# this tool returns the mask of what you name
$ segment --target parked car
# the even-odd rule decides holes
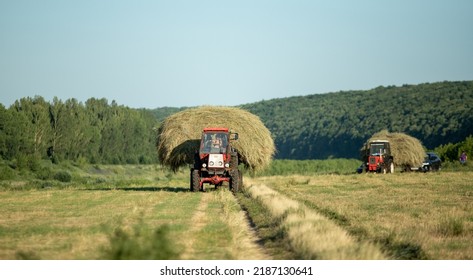
[[[427,153],[421,168],[420,167],[419,171],[427,172],[430,171],[437,171],[441,169],[441,160],[439,156],[433,152],[427,152]]]

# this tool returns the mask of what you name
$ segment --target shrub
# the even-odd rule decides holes
[[[36,173],[36,178],[42,180],[48,180],[53,178],[53,173],[51,169],[52,168],[46,167],[41,167]]]
[[[23,154],[19,154],[12,160],[11,167],[18,170],[23,171],[21,170],[26,170],[28,166],[28,161],[27,156]]]
[[[59,171],[54,175],[54,179],[61,182],[70,182],[72,179],[72,177],[70,173],[66,171]]]
[[[41,168],[41,160],[39,157],[32,155],[27,157],[27,165],[30,171],[31,170],[32,172],[36,172],[40,170]]]
[[[110,239],[110,246],[107,250],[106,248],[104,257],[105,259],[126,260],[168,260],[177,259],[179,255],[169,235],[169,227],[166,225],[159,227],[151,234],[145,230],[145,228],[142,223],[134,227],[134,231],[130,233],[120,228],[116,229]]]
[[[0,165],[0,180],[10,180],[15,178],[16,176],[15,172],[12,168],[8,167],[10,166]]]

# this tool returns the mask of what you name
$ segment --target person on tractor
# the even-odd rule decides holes
[[[216,134],[214,134],[212,141],[212,148],[216,149],[220,149],[221,145],[222,145],[222,141],[220,137]]]
[[[210,136],[208,140],[206,140],[205,149],[207,151],[210,153],[224,153],[226,148],[226,143],[227,143],[226,139],[226,135],[222,133],[215,133],[211,135]]]

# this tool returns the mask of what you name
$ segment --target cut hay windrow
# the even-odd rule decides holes
[[[374,134],[367,142],[367,143],[373,140],[387,140],[390,142],[391,152],[394,158],[394,162],[395,166],[400,167],[417,167],[421,166],[423,161],[425,157],[425,150],[420,141],[416,138],[408,135],[404,133],[391,133],[386,130],[383,130]],[[365,148],[363,146],[362,150]]]
[[[175,171],[181,167],[193,163],[195,153],[199,148],[200,141],[202,130],[207,127],[224,127],[239,134],[239,139],[233,142],[233,146],[238,150],[241,162],[248,168],[254,171],[263,169],[268,166],[275,152],[275,147],[273,139],[270,132],[256,115],[242,109],[233,107],[211,106],[202,106],[181,111],[170,116],[163,121],[157,131],[157,140],[156,145],[159,159],[161,163]]]

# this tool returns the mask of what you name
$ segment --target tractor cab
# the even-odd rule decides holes
[[[228,139],[229,135],[228,130],[224,131],[216,130],[218,131],[210,130],[208,131],[204,131],[202,135],[200,149],[200,154],[218,153],[222,154],[226,152],[228,145]]]
[[[370,143],[370,156],[381,156],[385,154],[390,154],[390,146],[388,141],[378,140],[377,140]]]

